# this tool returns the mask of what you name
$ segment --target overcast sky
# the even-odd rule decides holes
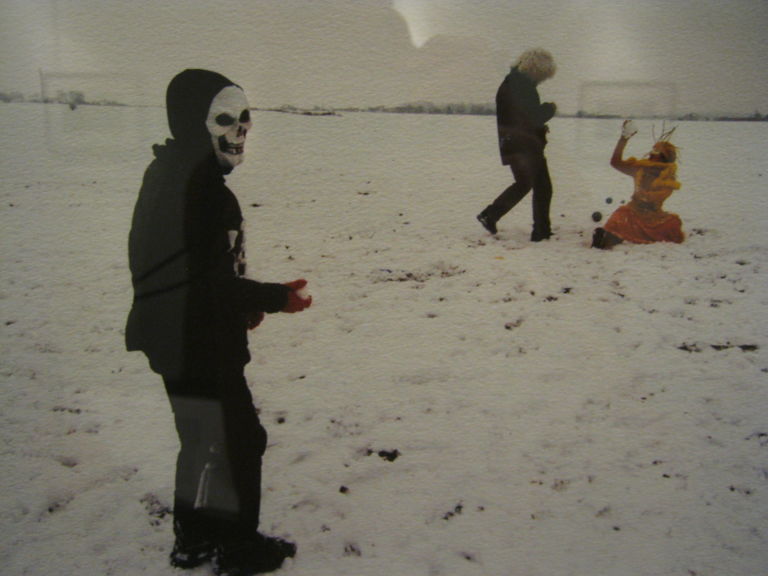
[[[243,86],[254,106],[359,106],[388,105],[424,100],[439,102],[492,102],[498,83],[521,50],[538,46],[550,49],[558,65],[557,76],[540,87],[543,98],[555,101],[563,112],[589,111],[616,112],[611,107],[631,106],[639,112],[670,113],[699,112],[768,113],[768,75],[764,68],[768,51],[768,0],[222,0],[216,3],[202,0],[0,0],[0,90],[40,93],[40,69],[48,73],[52,89],[71,86],[82,89],[89,98],[107,97],[130,103],[162,104],[165,87],[175,73],[189,66],[218,70]]]

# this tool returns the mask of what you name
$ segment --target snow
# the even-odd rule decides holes
[[[269,316],[251,335],[252,361],[246,373],[270,436],[264,471],[262,529],[297,541],[299,554],[279,572],[287,576],[470,575],[550,576],[563,575],[755,576],[768,567],[768,385],[766,174],[766,123],[679,123],[673,141],[682,148],[679,178],[684,186],[665,205],[681,215],[689,238],[681,245],[621,246],[608,253],[589,248],[595,210],[606,216],[631,193],[631,180],[607,166],[621,121],[555,118],[548,155],[555,191],[552,213],[556,236],[548,242],[529,243],[530,205],[528,198],[501,222],[499,236],[490,237],[473,217],[512,180],[497,160],[493,118],[360,114],[318,117],[256,112],[245,163],[228,178],[246,215],[250,276],[271,282],[307,278],[314,305],[301,314]],[[172,539],[170,513],[177,439],[159,376],[151,373],[142,355],[124,351],[123,328],[131,297],[126,250],[131,211],[151,146],[167,134],[163,109],[7,105],[0,107],[0,123],[8,137],[2,155],[1,405],[4,471],[0,496],[0,565],[4,574],[177,574],[166,562]],[[653,122],[643,120],[627,151],[638,156],[650,149]],[[211,574],[208,565],[190,573]]]

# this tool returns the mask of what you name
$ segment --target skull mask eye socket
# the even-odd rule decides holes
[[[218,126],[228,127],[235,123],[236,119],[229,114],[223,113],[216,116],[215,121]],[[250,122],[250,113],[248,109],[246,109],[240,114],[239,121],[242,125]]]
[[[244,155],[244,147],[246,136],[252,125],[248,102],[242,89],[233,85],[226,87],[219,92],[211,103],[206,121],[206,126],[210,134],[213,147],[218,161],[221,166],[228,168],[233,168],[242,162]]]
[[[220,114],[216,117],[215,121],[218,126],[226,127],[230,126],[235,122],[235,118],[234,118],[228,114],[224,113],[225,114]]]

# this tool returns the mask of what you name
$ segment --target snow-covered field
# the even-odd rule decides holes
[[[253,360],[246,371],[271,439],[265,462],[263,530],[296,540],[299,554],[280,572],[288,576],[636,576],[755,576],[768,573],[768,207],[768,123],[680,123],[673,141],[682,148],[679,176],[683,186],[666,205],[682,217],[689,238],[683,245],[621,246],[609,253],[589,249],[594,210],[606,215],[631,193],[631,180],[607,166],[621,121],[554,119],[548,156],[556,190],[552,212],[556,238],[540,244],[529,243],[530,200],[504,218],[494,239],[473,218],[512,178],[497,161],[493,118],[354,114],[323,118],[257,112],[246,163],[228,178],[246,214],[250,276],[271,282],[307,277],[315,305],[303,314],[270,316],[251,336]],[[2,259],[0,271],[2,483],[0,494],[0,573],[11,575],[172,575],[166,558],[172,543],[170,505],[177,438],[159,377],[150,372],[142,355],[124,352],[123,327],[131,296],[126,250],[131,211],[151,147],[167,134],[162,108],[78,108],[11,104],[0,107],[0,123],[7,138],[0,158]],[[644,122],[627,151],[640,156],[650,147],[652,122]]]

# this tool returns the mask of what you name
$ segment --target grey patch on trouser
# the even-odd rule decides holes
[[[199,427],[202,437],[208,439],[209,443],[208,458],[199,479],[193,508],[197,510],[206,510],[214,513],[227,514],[237,513],[240,507],[230,467],[225,454],[226,444],[226,436],[222,408],[220,402],[208,399],[192,398],[177,398],[175,402],[178,408],[185,414],[196,414],[195,423]]]
[[[224,446],[217,443],[210,447],[211,460],[207,462],[200,476],[194,507],[196,509],[203,509],[221,513],[236,513],[239,509],[239,503],[235,491],[230,469],[225,459],[220,456]]]

